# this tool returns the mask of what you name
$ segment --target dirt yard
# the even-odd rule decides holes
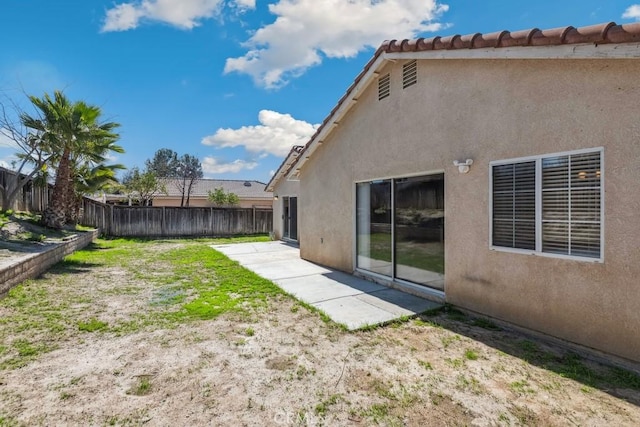
[[[499,328],[491,322],[470,318],[452,309],[375,329],[349,333],[250,275],[208,247],[209,242],[163,242],[103,241],[54,268],[43,277],[20,286],[0,301],[0,425],[293,426],[396,426],[521,425],[640,426],[640,378],[629,372],[588,362],[579,356]],[[260,287],[249,289],[248,282]]]

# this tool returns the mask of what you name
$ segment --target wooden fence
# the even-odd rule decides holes
[[[265,234],[272,231],[273,213],[271,209],[255,208],[173,207],[150,207],[109,205],[85,198],[83,204],[82,225],[97,227],[105,234],[118,237],[176,237],[199,236],[224,236],[248,234]]]
[[[33,181],[30,181],[20,190],[11,208],[16,211],[41,212],[45,210],[48,204],[51,192],[51,184],[41,186],[35,185]],[[16,172],[0,167],[0,192],[3,192],[2,188],[11,187],[10,181],[18,179]]]

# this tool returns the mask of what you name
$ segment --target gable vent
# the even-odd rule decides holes
[[[403,65],[403,89],[408,87],[417,83],[417,61],[413,60]]]
[[[390,94],[390,76],[391,75],[387,74],[378,79],[378,99],[381,100],[389,96]]]

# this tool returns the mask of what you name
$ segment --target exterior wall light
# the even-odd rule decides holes
[[[473,159],[468,159],[464,162],[461,162],[457,160],[453,161],[454,166],[458,167],[459,173],[464,174],[468,173],[470,169],[470,167],[473,163]]]
[[[275,192],[273,198],[274,200],[278,200],[278,196]]]

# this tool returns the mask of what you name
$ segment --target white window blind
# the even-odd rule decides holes
[[[535,162],[523,162],[496,166],[493,169],[493,245],[524,249],[535,249]]]
[[[582,154],[546,158],[542,159],[542,251],[561,254],[600,258],[601,196],[601,180],[600,153]]]
[[[526,250],[577,257],[601,258],[602,200],[601,151],[547,156],[542,156],[524,161],[502,162],[492,165],[492,246]]]

